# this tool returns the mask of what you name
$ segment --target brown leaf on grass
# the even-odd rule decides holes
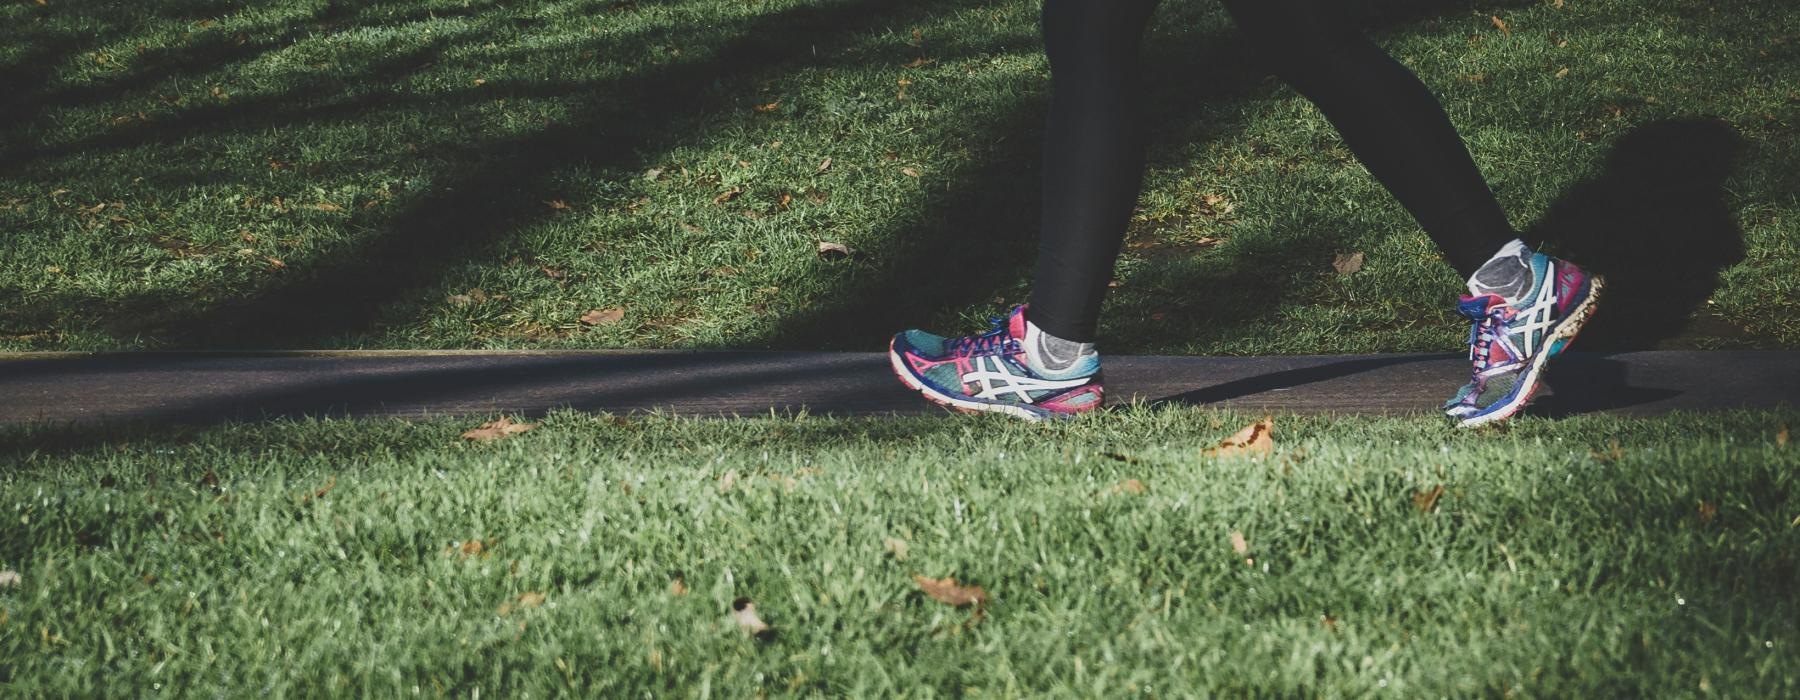
[[[901,169],[902,174],[914,178],[918,178],[922,177],[922,173],[918,169],[911,167],[905,167]]]
[[[832,158],[828,156],[821,161],[816,170],[817,173],[823,173],[830,169],[832,165]]]
[[[300,505],[305,505],[311,501],[325,496],[335,488],[336,482],[335,475],[328,477],[326,484],[321,487],[311,492],[307,493],[301,495],[298,501]]]
[[[1554,74],[1554,77],[1559,79],[1567,77],[1571,70],[1567,67],[1563,67]]]
[[[922,29],[918,28],[913,28],[911,34],[911,45],[914,47],[922,46],[924,39]]]
[[[1594,451],[1590,451],[1590,455],[1598,461],[1607,462],[1616,462],[1621,460],[1626,456],[1616,438],[1612,438],[1609,442],[1609,448],[1604,452]]]
[[[571,206],[564,200],[557,199],[555,200],[548,200],[543,203],[548,207],[553,210],[561,211],[568,210]]]
[[[1107,493],[1118,494],[1122,493],[1135,494],[1143,494],[1147,492],[1147,486],[1139,479],[1133,478],[1110,486]]]
[[[817,255],[821,258],[831,260],[842,259],[854,256],[859,251],[849,246],[841,243],[819,240],[817,244]]]
[[[1233,531],[1230,535],[1230,543],[1234,552],[1240,556],[1248,554],[1249,548],[1245,535],[1240,531]]]
[[[937,59],[930,59],[923,57],[919,57],[903,66],[910,69],[917,69],[937,62]]]
[[[490,441],[530,431],[538,426],[533,423],[514,422],[508,416],[503,416],[497,419],[465,432],[460,436],[465,440],[481,442]]]
[[[287,266],[283,260],[270,256],[265,256],[265,260],[272,269],[285,269]]]
[[[913,578],[920,589],[933,599],[941,603],[955,607],[965,607],[971,605],[984,605],[988,598],[986,593],[980,586],[960,586],[953,577],[934,579],[915,574]]]
[[[758,113],[770,113],[775,111],[780,107],[780,102],[778,99],[777,101],[754,106],[754,111]]]
[[[341,206],[328,202],[321,202],[311,206],[313,209],[325,212],[336,212],[344,210]]]
[[[752,636],[760,636],[767,633],[772,629],[758,615],[751,599],[744,597],[739,597],[732,602],[732,617],[741,631]]]
[[[566,278],[567,274],[564,270],[546,265],[540,265],[539,268],[548,278],[559,280]]]
[[[1496,15],[1490,17],[1492,25],[1504,35],[1510,37],[1511,33],[1510,29],[1506,22]]]
[[[663,168],[652,168],[647,170],[644,176],[645,180],[655,181],[659,180],[665,171]]]
[[[582,315],[579,320],[583,325],[596,326],[614,323],[622,320],[624,316],[624,309],[615,307],[614,308],[598,309],[591,310]]]
[[[1775,437],[1775,443],[1778,448],[1786,448],[1789,441],[1789,431],[1788,426],[1784,424],[1779,429]]]
[[[1272,453],[1274,445],[1272,438],[1273,421],[1271,416],[1248,426],[1222,441],[1218,446],[1203,450],[1202,454],[1207,456],[1264,455]]]
[[[794,198],[790,193],[783,192],[780,196],[778,203],[778,207],[785,210],[789,208]]]
[[[1346,254],[1342,253],[1335,255],[1332,265],[1339,275],[1347,275],[1355,273],[1362,269],[1365,257],[1362,251]]]
[[[1698,515],[1701,525],[1710,524],[1717,516],[1717,506],[1711,502],[1702,500],[1699,504],[1698,509]]]
[[[484,550],[484,545],[482,541],[478,539],[470,539],[457,548],[461,556],[465,558],[482,554]]]
[[[1445,487],[1441,484],[1429,490],[1423,490],[1415,491],[1411,498],[1414,507],[1422,513],[1431,513],[1435,508],[1439,500],[1445,491]]]
[[[713,200],[715,204],[725,204],[735,199],[745,191],[740,187],[735,187],[718,195]]]
[[[909,551],[909,545],[905,540],[897,538],[884,538],[883,544],[885,552],[891,555],[898,561],[905,561]]]
[[[671,581],[669,588],[669,594],[676,596],[682,596],[689,593],[689,589],[680,577],[677,577]]]
[[[208,469],[200,478],[196,483],[196,487],[210,490],[216,493],[219,489],[219,481],[215,471]]]
[[[1232,213],[1236,206],[1224,196],[1213,194],[1206,194],[1202,198],[1203,205],[1202,212],[1209,216],[1221,216]]]
[[[534,609],[541,606],[547,600],[547,595],[540,592],[526,592],[517,597],[516,601],[510,601],[501,605],[497,611],[502,616],[508,615],[516,610]]]
[[[22,577],[19,572],[11,570],[0,570],[0,588],[16,587],[22,585]]]

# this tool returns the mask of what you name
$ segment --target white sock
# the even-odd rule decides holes
[[[1049,376],[1068,371],[1084,359],[1098,354],[1094,343],[1084,343],[1062,339],[1043,331],[1027,319],[1025,337],[1022,342],[1027,366],[1035,372]]]
[[[1467,280],[1467,287],[1471,295],[1498,295],[1505,299],[1509,305],[1518,303],[1531,288],[1533,280],[1530,261],[1533,253],[1521,240],[1514,239],[1500,249]]]

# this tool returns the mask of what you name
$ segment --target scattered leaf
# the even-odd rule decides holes
[[[677,596],[682,596],[688,594],[689,590],[681,578],[677,577],[671,581],[669,588],[669,594]]]
[[[338,205],[328,202],[321,202],[312,206],[313,209],[326,212],[336,212],[341,211],[344,209]]]
[[[283,260],[270,256],[265,256],[265,261],[269,264],[271,268],[278,269],[284,269],[287,267]]]
[[[918,178],[922,177],[922,173],[918,169],[911,167],[905,167],[901,169],[902,174],[914,178]]]
[[[1332,265],[1339,275],[1346,275],[1356,273],[1362,269],[1365,257],[1362,251],[1346,254],[1340,253],[1335,256]]]
[[[919,57],[903,66],[910,69],[917,69],[937,62],[936,59],[930,59],[923,57]]]
[[[756,113],[771,113],[778,109],[780,105],[779,99],[778,101],[757,105],[753,108]]]
[[[474,299],[470,295],[464,294],[454,294],[446,297],[447,302],[454,306],[465,306],[474,303]]]
[[[730,202],[745,192],[741,187],[735,187],[718,195],[713,200],[715,204],[722,204]]]
[[[919,588],[933,599],[944,604],[959,608],[971,605],[984,605],[988,598],[985,591],[978,586],[960,586],[952,576],[941,579],[933,579],[914,574],[914,579]]]
[[[778,203],[778,207],[785,210],[789,208],[794,197],[789,193],[784,192],[780,196]]]
[[[644,178],[647,180],[654,181],[659,180],[665,171],[663,168],[653,168],[646,171]]]
[[[1321,624],[1329,630],[1335,631],[1337,626],[1338,618],[1328,613],[1323,613],[1321,616]]]
[[[832,158],[828,156],[821,161],[816,170],[817,173],[823,173],[830,169],[832,165]]]
[[[1778,448],[1786,448],[1789,441],[1789,431],[1788,426],[1784,424],[1779,429],[1775,437],[1775,442]]]
[[[746,597],[739,597],[732,602],[732,616],[741,631],[752,636],[759,636],[767,633],[771,630],[770,626],[760,619],[751,600]]]
[[[15,587],[22,585],[22,577],[19,572],[11,570],[0,570],[0,588]]]
[[[1496,15],[1490,17],[1492,25],[1504,35],[1510,37],[1511,33],[1510,29],[1506,22],[1504,21]]]
[[[918,28],[914,28],[911,33],[912,40],[911,45],[915,47],[921,46],[924,40],[922,29]]]
[[[624,318],[624,309],[616,308],[594,309],[582,315],[579,320],[583,325],[594,326],[604,325],[618,322]]]
[[[460,436],[465,440],[485,442],[530,431],[538,426],[532,423],[515,422],[505,415],[497,419],[465,432]]]
[[[545,201],[544,204],[553,210],[561,211],[570,209],[569,204],[563,200],[557,199]]]
[[[857,250],[845,244],[820,240],[817,244],[817,253],[819,257],[830,260],[847,258],[856,255]]]
[[[1218,446],[1204,450],[1202,455],[1217,456],[1230,456],[1244,454],[1271,454],[1274,446],[1272,438],[1273,421],[1271,416],[1264,419],[1248,426],[1222,441]]]
[[[909,551],[909,544],[903,539],[891,538],[884,538],[883,544],[885,552],[891,555],[898,561],[905,561]]]
[[[561,280],[566,278],[567,274],[564,270],[546,265],[540,265],[539,268],[541,272],[551,279]]]
[[[1132,478],[1114,485],[1108,489],[1109,493],[1117,494],[1121,493],[1136,494],[1142,494],[1147,492],[1147,487],[1140,479]]]
[[[1554,74],[1554,78],[1555,77],[1559,79],[1567,77],[1571,70],[1567,67],[1563,67]]]
[[[1249,548],[1246,538],[1241,531],[1233,531],[1230,535],[1230,541],[1233,551],[1240,556],[1248,554]]]
[[[473,85],[478,87],[485,85],[487,81],[481,78],[473,79]]]
[[[735,470],[729,470],[719,478],[717,487],[718,493],[726,493],[731,491],[737,479],[737,474]]]
[[[217,493],[219,490],[219,481],[217,475],[213,470],[209,469],[200,478],[196,483],[196,487],[206,489]]]
[[[1711,502],[1702,500],[1699,504],[1698,509],[1698,514],[1701,524],[1710,524],[1717,516],[1717,506]]]
[[[1445,491],[1445,487],[1440,484],[1429,490],[1415,491],[1411,498],[1414,507],[1422,513],[1431,513],[1435,508],[1439,500]]]
[[[547,595],[540,592],[527,592],[522,594],[514,601],[510,601],[501,605],[498,611],[501,616],[508,615],[515,610],[533,609],[541,606],[547,600]]]

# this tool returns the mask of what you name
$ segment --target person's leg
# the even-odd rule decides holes
[[[1355,155],[1416,219],[1441,250],[1449,263],[1466,279],[1517,236],[1438,100],[1415,75],[1358,31],[1355,24],[1338,15],[1334,4],[1315,0],[1222,0],[1253,48],[1283,80],[1316,105],[1333,124]]]
[[[1470,294],[1462,298],[1458,310],[1474,322],[1469,343],[1473,370],[1471,380],[1443,408],[1465,428],[1511,418],[1531,400],[1548,360],[1564,350],[1592,313],[1603,282],[1570,263],[1533,252],[1520,242],[1439,103],[1422,82],[1319,0],[1222,0],[1248,38],[1281,77],[1320,108],[1369,171],[1408,209],[1468,283]]]
[[[1038,259],[1027,314],[1032,324],[1055,337],[1080,344],[1093,342],[1100,308],[1138,194],[1144,167],[1144,147],[1139,106],[1138,52],[1142,35],[1157,0],[1045,0],[1042,11],[1042,34],[1052,73],[1053,89],[1044,150],[1042,219]]]

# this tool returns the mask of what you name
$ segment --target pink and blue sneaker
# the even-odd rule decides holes
[[[964,412],[998,412],[1034,421],[1070,417],[1101,407],[1104,398],[1098,354],[1090,354],[1063,371],[1034,370],[1025,350],[1036,331],[1025,320],[1025,305],[1014,307],[1005,318],[992,319],[993,328],[979,335],[948,338],[917,330],[906,330],[893,337],[889,354],[893,370],[900,381],[930,401]]]
[[[1442,408],[1460,427],[1473,427],[1506,420],[1525,408],[1537,390],[1546,364],[1569,345],[1594,311],[1604,280],[1570,263],[1535,252],[1530,257],[1532,284],[1515,305],[1497,294],[1462,295],[1458,310],[1473,321],[1469,340],[1472,377]]]

